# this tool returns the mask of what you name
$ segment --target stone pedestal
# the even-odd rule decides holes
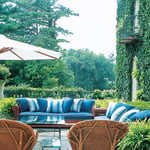
[[[4,94],[3,94],[5,82],[7,81],[3,80],[0,80],[0,99],[4,98]]]

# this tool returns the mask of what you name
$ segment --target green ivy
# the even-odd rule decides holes
[[[148,0],[139,0],[140,6],[138,14],[139,28],[139,38],[131,43],[122,44],[120,43],[121,39],[121,29],[123,28],[124,22],[124,18],[127,16],[132,16],[134,13],[135,0],[120,0],[119,2],[118,0],[117,19],[117,55],[116,62],[117,60],[116,75],[116,94],[118,98],[122,98],[126,100],[131,100],[132,90],[132,70],[133,58],[136,56],[138,60],[137,62],[136,77],[138,81],[139,88],[138,90],[142,91],[140,97],[144,100],[150,100],[150,14],[150,1]]]

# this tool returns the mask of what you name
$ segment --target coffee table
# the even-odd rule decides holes
[[[50,139],[51,138],[46,138],[42,140],[42,150],[44,150],[44,148],[52,147],[53,148],[59,148],[59,150],[61,149],[61,126],[65,124],[65,121],[63,116],[39,116],[33,115],[29,116],[27,115],[23,115],[19,117],[18,121],[20,121],[29,125],[32,127],[36,128],[37,127],[48,128],[54,125],[54,126],[57,125],[57,130],[59,134],[58,133],[58,138],[54,138]],[[56,133],[56,130],[55,131]]]

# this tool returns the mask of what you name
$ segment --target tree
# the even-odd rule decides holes
[[[79,15],[68,8],[58,4],[58,0],[18,0],[20,1],[12,0],[9,3],[9,0],[2,0],[0,3],[0,33],[4,34],[10,38],[20,41],[50,49],[57,51],[60,51],[59,42],[68,42],[64,39],[58,39],[58,35],[59,33],[67,35],[72,33],[67,30],[62,28],[57,25],[57,21],[62,17],[68,17],[72,15],[77,16]],[[59,85],[69,86],[73,80],[73,76],[72,72],[67,69],[64,63],[60,60],[47,60],[43,61],[27,61],[29,62],[4,61],[8,68],[9,67],[12,74],[11,79],[8,84],[10,85],[14,84],[18,85],[19,84],[27,84],[33,87],[51,87]]]
[[[73,86],[81,87],[87,90],[101,89],[99,90],[107,89],[108,87],[107,88],[108,81],[114,81],[114,74],[112,66],[109,60],[104,57],[105,56],[101,54],[97,55],[87,49],[78,50],[70,49],[67,54],[65,62],[69,69],[73,71],[75,78],[75,80]]]
[[[4,0],[1,2],[0,17],[0,32],[7,35],[8,37],[39,46],[49,49],[54,49],[58,51],[59,49],[58,43],[61,42],[66,42],[66,40],[64,39],[57,39],[59,33],[67,35],[72,33],[62,28],[57,25],[57,21],[62,17],[68,17],[72,15],[77,16],[79,15],[71,10],[61,5],[59,5],[58,0],[19,0],[21,1],[12,0],[12,2],[9,2],[9,0]]]

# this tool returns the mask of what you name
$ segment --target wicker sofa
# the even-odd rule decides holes
[[[131,122],[138,120],[150,119],[150,110],[145,110],[141,111],[137,108],[131,105],[125,104],[126,103],[116,102],[110,102],[107,109],[96,108],[93,110],[95,110],[94,112],[95,118],[93,119],[98,120],[110,120],[122,122],[126,122],[133,121]]]
[[[35,99],[29,98],[17,98],[16,101],[17,105],[13,106],[12,109],[14,112],[14,116],[15,120],[22,121],[20,122],[31,121],[26,119],[31,119],[33,118],[29,116],[36,116],[36,119],[39,120],[37,117],[41,118],[41,116],[64,116],[65,122],[70,123],[75,123],[82,120],[86,120],[93,119],[94,117],[93,108],[95,101],[91,99],[79,99],[65,98],[60,100],[56,100],[49,98],[39,98]]]

